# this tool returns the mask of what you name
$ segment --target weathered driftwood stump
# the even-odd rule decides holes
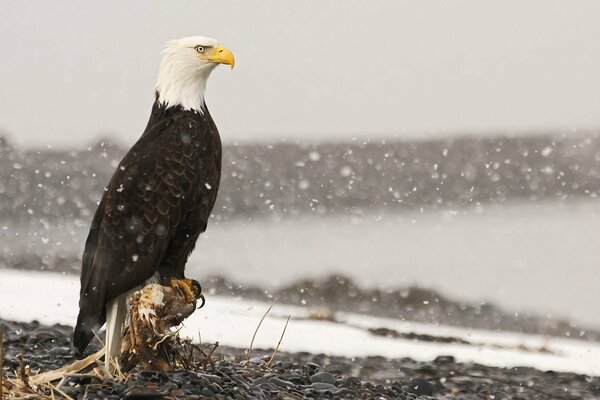
[[[130,299],[129,316],[129,322],[125,330],[121,350],[121,367],[123,371],[127,371],[139,364],[145,369],[168,371],[173,369],[173,357],[181,343],[177,330],[172,329],[180,324],[196,310],[196,299],[204,300],[199,292],[192,298],[176,288],[154,284],[149,284],[132,295]]]

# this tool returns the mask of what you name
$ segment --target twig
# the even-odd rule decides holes
[[[57,389],[61,389],[63,385],[67,382],[68,378],[65,374],[65,377],[64,375],[56,386]]]
[[[113,364],[114,372],[110,375],[111,379],[115,379],[115,377],[117,381],[122,381],[126,378],[120,368],[119,362],[117,358],[114,358],[110,360]]]
[[[214,362],[212,359],[212,357],[208,357],[204,350],[198,346],[190,342],[189,344],[192,348],[197,350],[202,353],[205,357],[205,361],[208,360],[208,361],[211,365],[213,372],[216,371],[216,367]],[[210,353],[211,355],[218,346],[218,342],[215,342],[213,350]]]
[[[212,355],[216,349],[219,345],[219,344],[218,340],[213,346],[209,353],[205,356],[205,359],[203,365],[203,369],[206,369],[206,365],[210,360],[214,369],[214,364],[212,364]]]
[[[100,339],[100,338],[95,330],[92,330],[92,332],[96,338],[100,343],[104,348],[105,346],[104,342]]]
[[[276,304],[277,300],[275,299],[266,311],[260,320],[256,328],[252,338],[249,350],[248,349],[247,361],[249,361],[251,357],[251,353],[253,346],[254,341],[258,331],[263,321],[271,310],[274,305]]]
[[[285,325],[278,343],[268,363],[267,364],[267,368],[269,368],[273,361],[277,353],[283,338],[290,319],[292,315],[288,315]]]
[[[53,385],[49,382],[44,383],[49,386],[51,389],[51,393],[54,389],[55,390],[67,399],[72,400],[74,399],[68,395],[63,391],[60,389],[59,389]]]
[[[30,388],[29,381],[29,377],[27,373],[28,372],[23,360],[23,356],[20,352],[18,356],[20,366],[19,367],[19,375],[18,373],[21,382],[23,386],[24,387],[29,389]]]
[[[62,378],[65,373],[79,372],[90,365],[94,363],[100,358],[104,355],[104,348],[97,352],[81,360],[78,360],[68,365],[55,370],[50,371],[43,373],[38,374],[31,377],[31,381],[35,384],[39,385],[45,382],[49,382],[58,380]]]

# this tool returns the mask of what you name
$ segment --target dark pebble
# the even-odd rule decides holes
[[[265,360],[263,358],[259,357],[254,357],[249,360],[250,363],[260,365],[265,363]]]
[[[439,364],[446,364],[451,363],[449,364],[455,363],[455,358],[452,356],[447,356],[441,355],[443,356],[439,356],[434,359],[434,363]]]
[[[335,397],[354,397],[352,398],[358,397],[358,391],[356,390],[346,388],[342,388],[337,390],[334,392]]]
[[[123,394],[126,390],[126,386],[124,383],[116,382],[113,386],[113,392],[117,393],[118,394]]]
[[[339,384],[340,387],[347,388],[352,388],[357,389],[361,387],[362,383],[360,379],[356,377],[349,377],[343,381]]]
[[[427,373],[433,375],[435,374],[438,369],[438,367],[430,363],[422,363],[417,369],[418,371]]]
[[[431,396],[433,393],[433,385],[427,381],[422,379],[415,379],[410,381],[407,387],[406,391],[414,394],[418,396]]]
[[[274,385],[282,387],[288,387],[286,388],[292,387],[296,387],[294,386],[296,385],[289,381],[286,381],[276,377],[275,377],[268,379],[268,382]]]
[[[222,381],[222,377],[218,376],[219,375],[205,374],[198,374],[199,377],[206,379],[211,382],[218,383],[220,384]]]
[[[143,379],[148,380],[152,382],[165,382],[169,380],[169,378],[165,372],[149,370],[142,370],[139,374]]]
[[[334,375],[328,372],[320,372],[315,374],[310,377],[310,381],[313,383],[321,382],[322,383],[327,383],[333,385],[335,385],[336,380]]]
[[[418,396],[413,393],[409,393],[403,392],[399,397],[399,399],[404,400],[416,400]]]
[[[66,394],[70,396],[77,397],[78,394],[83,393],[83,390],[85,390],[81,387],[74,387],[64,386],[62,389],[62,391]]]
[[[274,385],[271,384],[267,382],[259,385],[260,388],[266,391],[273,392],[277,391],[277,390]]]
[[[266,377],[262,376],[259,377],[252,380],[252,383],[256,385],[259,385],[263,383],[265,383],[269,380]]]
[[[301,377],[297,376],[288,376],[290,377],[286,377],[286,380],[298,385],[300,384],[304,384],[305,383],[305,379]]]
[[[67,347],[61,346],[57,347],[55,347],[47,351],[49,355],[60,356],[69,355],[71,354],[71,350]]]
[[[223,392],[223,389],[216,383],[212,383],[207,386],[213,393],[218,394],[219,394]]]
[[[311,388],[320,391],[325,391],[329,390],[331,391],[336,390],[336,386],[332,384],[328,383],[320,382],[315,382],[310,385]]]
[[[179,387],[176,383],[172,382],[168,382],[160,387],[159,391],[164,395],[170,394],[169,393],[173,390],[175,390],[179,388]]]
[[[260,398],[266,398],[267,396],[265,392],[261,387],[254,385],[249,385],[249,390],[255,397]]]
[[[235,374],[231,376],[231,380],[233,381],[238,385],[246,389],[248,388],[248,383],[242,376],[238,374]]]
[[[317,364],[312,362],[308,362],[307,364],[306,362],[306,366],[310,367],[311,369],[316,370],[321,369],[321,367]]]
[[[129,400],[160,400],[164,399],[163,394],[157,391],[143,387],[133,387],[127,392],[123,398]]]

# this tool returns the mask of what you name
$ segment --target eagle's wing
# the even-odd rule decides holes
[[[106,303],[118,295],[132,289],[149,279],[157,270],[173,235],[185,212],[184,199],[190,196],[200,177],[199,148],[193,144],[189,135],[200,135],[196,120],[168,119],[147,131],[125,156],[113,176],[96,211],[85,247],[82,263],[80,301],[80,310],[74,336],[74,346],[82,353],[93,336],[92,330],[98,330],[106,320]]]

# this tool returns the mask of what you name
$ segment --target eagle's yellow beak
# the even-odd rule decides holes
[[[206,54],[203,58],[212,62],[217,63],[230,65],[231,69],[233,69],[235,64],[235,58],[230,50],[222,46],[218,46],[214,48],[210,54]]]

